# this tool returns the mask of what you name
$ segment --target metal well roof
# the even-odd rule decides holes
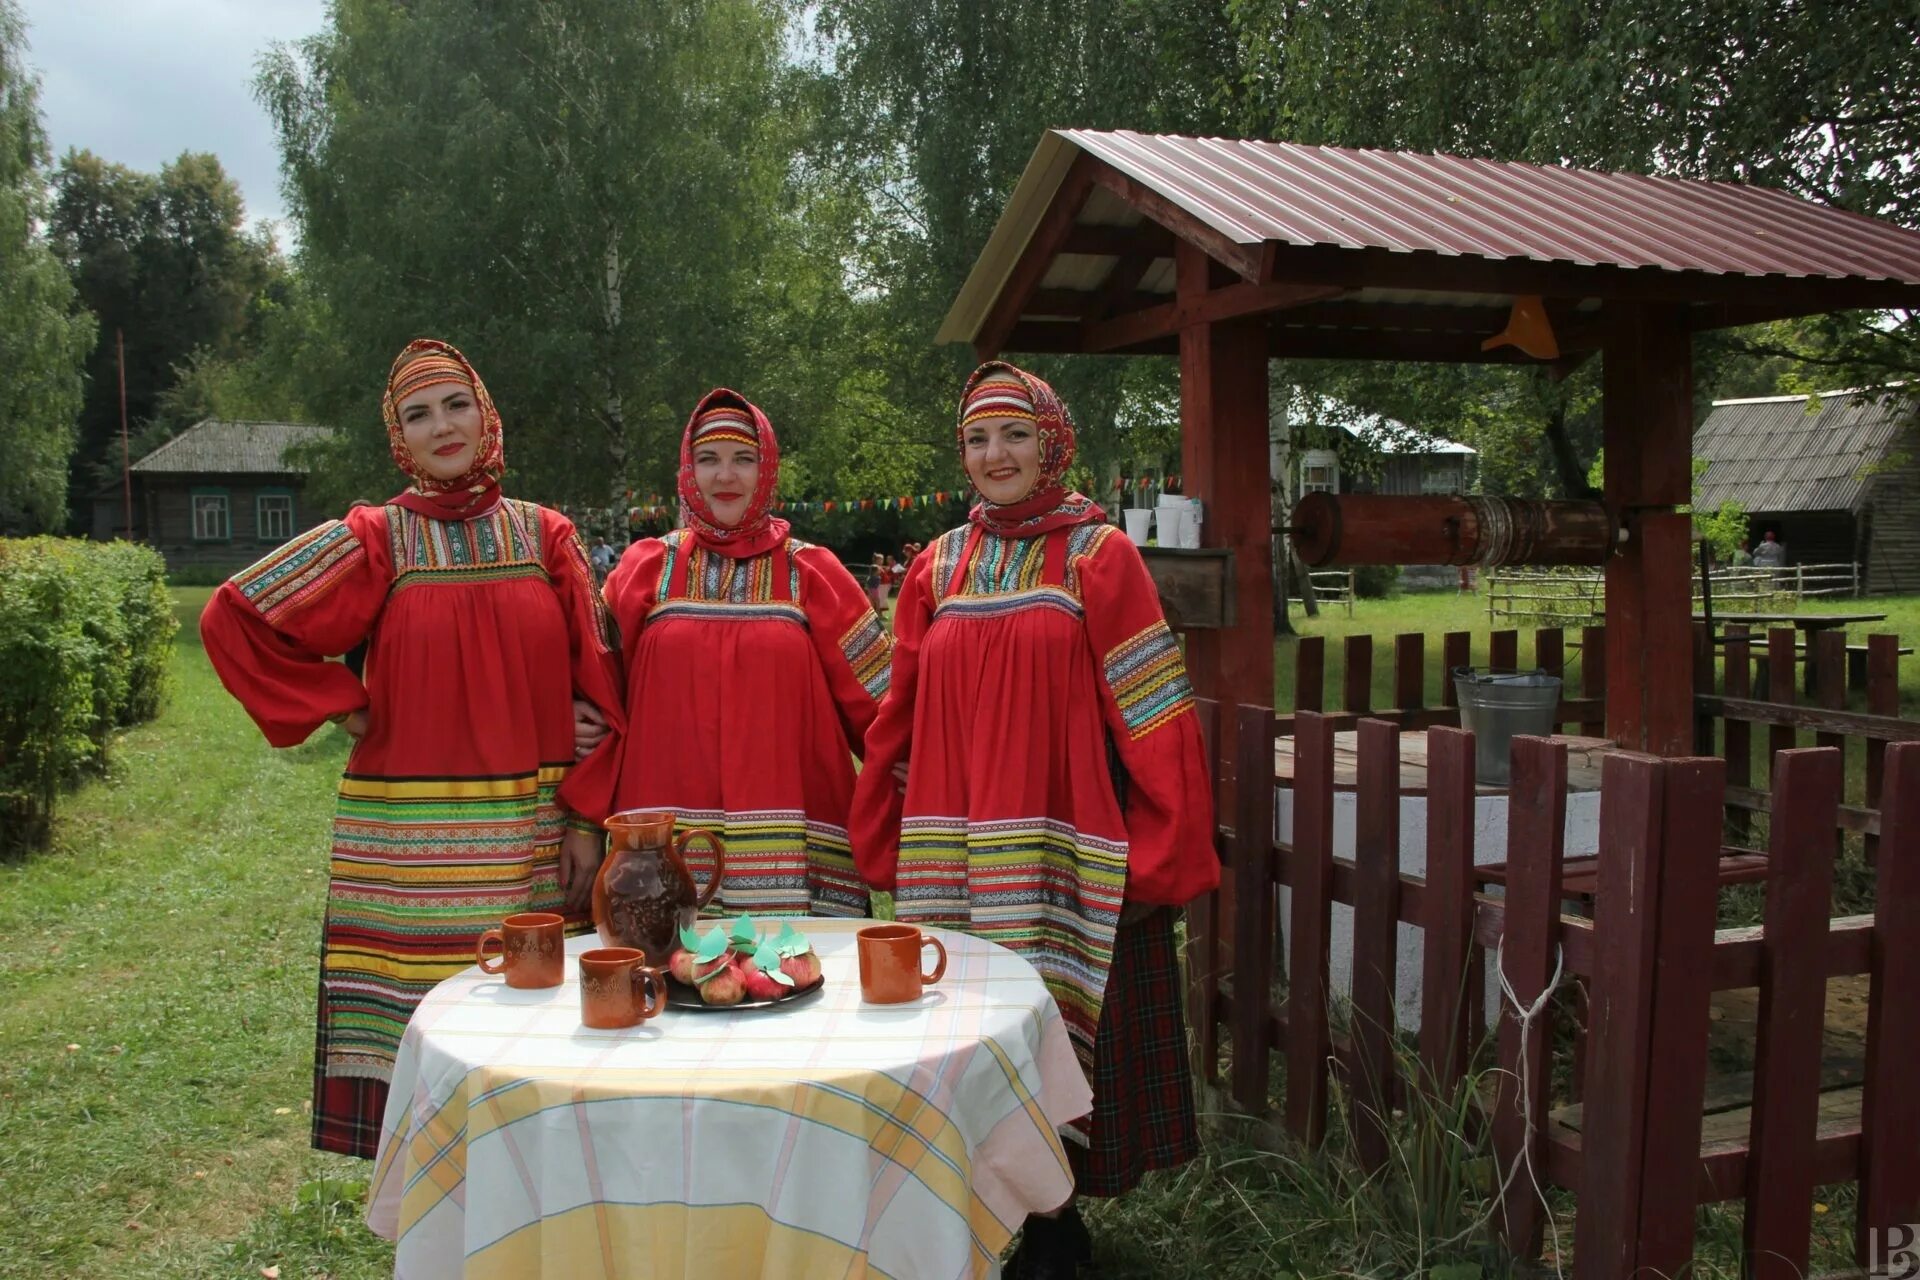
[[[1792,396],[1715,402],[1712,412],[1694,434],[1694,454],[1709,463],[1697,487],[1697,504],[1711,508],[1732,500],[1752,513],[1857,509],[1876,465],[1885,461],[1915,417],[1911,399],[1849,390],[1810,397]]]
[[[191,473],[239,473],[294,474],[305,470],[286,459],[288,447],[327,438],[332,428],[304,424],[205,419],[132,464],[132,470],[144,474]]]

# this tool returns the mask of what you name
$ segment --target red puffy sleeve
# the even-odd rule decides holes
[[[796,551],[794,558],[801,570],[801,601],[826,680],[840,714],[849,745],[857,756],[864,758],[866,737],[889,687],[893,642],[871,606],[871,601],[843,564],[826,548],[807,546]]]
[[[299,535],[220,586],[200,617],[202,643],[219,678],[277,748],[299,745],[327,720],[367,706],[369,697],[361,681],[347,666],[326,659],[347,653],[366,638],[384,605],[391,578],[384,509],[370,506],[352,509],[344,520],[329,521]]]
[[[560,804],[572,814],[571,826],[595,831],[611,811],[627,721],[618,627],[596,584],[587,554],[572,522],[559,513],[541,507],[543,563],[561,605],[569,634],[569,657],[574,695],[597,706],[609,724],[609,733],[588,756],[572,765],[556,796]]]
[[[896,600],[890,683],[866,736],[864,764],[857,783],[848,833],[859,872],[870,888],[891,892],[895,885],[903,800],[893,769],[907,760],[913,724],[919,648],[932,621],[933,607],[929,553],[922,552],[907,571]]]
[[[1122,535],[1108,536],[1077,566],[1087,629],[1097,660],[1105,718],[1129,780],[1125,820],[1129,839],[1127,899],[1143,904],[1182,905],[1218,886],[1220,875],[1213,839],[1215,819],[1202,739],[1182,653],[1165,620],[1157,590],[1135,545]]]
[[[656,601],[666,550],[664,539],[650,538],[629,546],[605,582],[604,597],[619,633],[625,640],[626,663],[631,663],[639,648],[635,641]],[[633,686],[632,671],[627,670],[628,686]]]

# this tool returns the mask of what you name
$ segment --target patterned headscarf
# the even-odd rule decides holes
[[[407,504],[426,507],[428,514],[443,516],[475,515],[498,492],[498,481],[505,468],[501,419],[483,382],[461,352],[450,344],[433,339],[418,339],[408,344],[394,361],[381,404],[392,457],[413,482],[404,497],[418,496],[426,502]],[[446,383],[463,383],[471,388],[481,415],[481,433],[471,465],[462,475],[451,480],[436,479],[422,468],[407,446],[398,411],[400,403],[417,390]]]
[[[769,551],[788,536],[790,522],[769,513],[779,474],[779,445],[772,425],[759,408],[735,391],[718,387],[703,397],[690,417],[683,435],[678,485],[685,525],[704,547],[732,558],[745,558]],[[693,456],[697,445],[722,441],[752,445],[759,451],[758,480],[742,518],[732,526],[719,525],[696,484]]]
[[[1049,383],[1005,361],[988,361],[973,372],[963,390],[956,431],[956,443],[965,472],[966,432],[969,423],[988,418],[1014,417],[1033,421],[1039,440],[1039,473],[1029,494],[1014,503],[999,504],[983,499],[970,510],[970,521],[1004,537],[1028,537],[1060,527],[1105,518],[1101,509],[1084,495],[1066,490],[1061,481],[1076,455],[1076,430],[1065,406]]]

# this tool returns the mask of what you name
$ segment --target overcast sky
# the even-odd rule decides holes
[[[272,127],[250,90],[257,58],[270,44],[313,34],[325,24],[325,0],[21,0],[28,28],[28,61],[42,77],[40,106],[56,157],[71,147],[89,149],[104,158],[143,171],[156,171],[184,151],[212,151],[240,186],[251,221],[284,217]]]

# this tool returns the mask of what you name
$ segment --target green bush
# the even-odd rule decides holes
[[[1354,572],[1354,594],[1362,599],[1385,599],[1396,592],[1401,571],[1399,566],[1368,565],[1357,567]]]
[[[50,538],[0,541],[0,690],[0,851],[44,844],[57,794],[86,769],[103,766],[112,729],[156,716],[164,703],[172,637],[177,627],[164,584],[164,564],[153,550],[125,543],[107,545]]]

